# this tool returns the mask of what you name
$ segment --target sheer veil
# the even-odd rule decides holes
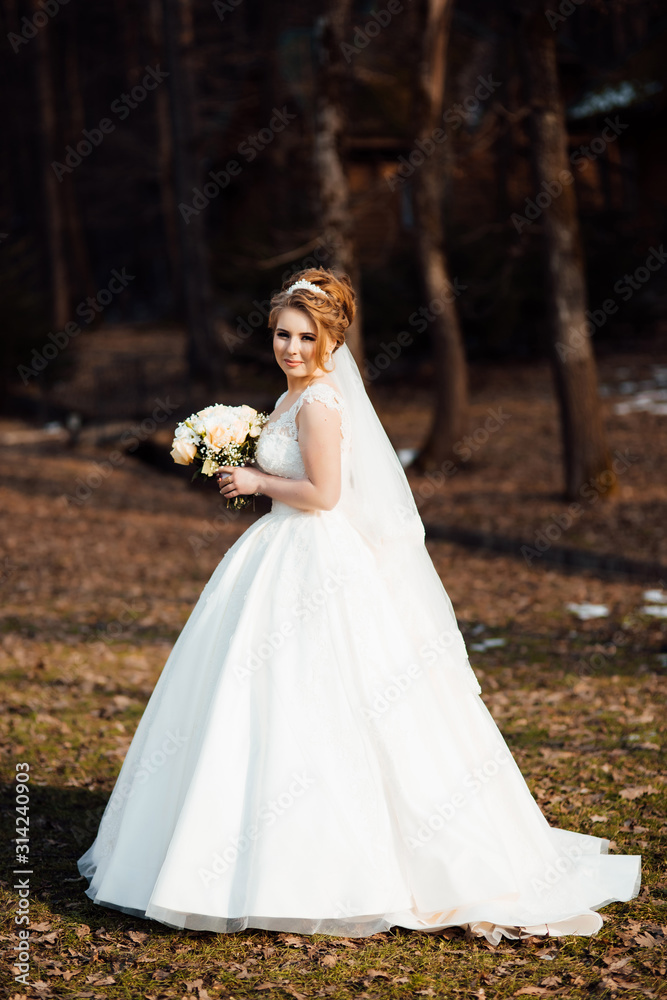
[[[478,694],[481,689],[470,663],[451,603],[425,546],[425,531],[405,472],[367,394],[360,371],[348,346],[344,344],[331,355],[336,368],[328,373],[342,395],[351,430],[351,446],[343,461],[343,477],[339,507],[373,551],[389,587],[400,603],[400,615],[412,631],[422,664],[439,665]]]
[[[331,355],[336,367],[330,376],[338,385],[345,402],[352,430],[352,440],[348,466],[349,475],[344,477],[340,504],[345,513],[367,540],[376,548],[404,537],[420,543],[424,541],[424,528],[406,476],[399,459],[378,417],[365,389],[359,369],[346,343]]]

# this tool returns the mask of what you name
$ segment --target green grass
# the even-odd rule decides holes
[[[661,869],[665,834],[666,798],[658,747],[665,708],[661,706],[663,678],[639,640],[605,658],[604,666],[583,677],[576,666],[601,644],[602,635],[553,636],[559,652],[545,655],[545,637],[506,633],[507,645],[475,656],[485,699],[550,824],[610,838],[614,852],[642,854],[643,887],[637,900],[605,906],[603,928],[593,937],[505,939],[495,948],[457,928],[437,936],[398,930],[364,939],[290,935],[251,930],[235,935],[179,931],[95,905],[84,895],[85,880],[79,879],[75,861],[90,845],[131,736],[166,657],[165,644],[147,636],[92,646],[62,634],[58,640],[39,641],[22,631],[0,650],[0,686],[6,706],[2,717],[3,813],[12,816],[11,779],[17,759],[31,762],[31,986],[15,985],[10,971],[17,897],[13,888],[11,831],[3,836],[2,943],[5,959],[2,984],[8,997],[200,998],[314,997],[349,998],[507,998],[519,996],[654,998],[664,994],[667,883]]]

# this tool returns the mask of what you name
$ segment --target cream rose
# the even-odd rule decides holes
[[[183,438],[173,440],[173,445],[171,453],[171,457],[176,464],[187,465],[191,464],[195,457],[197,450],[195,444]]]
[[[219,424],[208,427],[206,431],[206,440],[213,448],[218,449],[228,446],[232,440],[231,427]]]
[[[240,445],[245,441],[248,433],[248,425],[246,420],[242,419],[237,419],[230,429],[231,442]]]

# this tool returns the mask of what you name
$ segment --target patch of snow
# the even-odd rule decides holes
[[[645,411],[657,415],[667,415],[667,388],[639,390],[631,398],[615,404],[612,409],[616,415],[625,415],[631,412]],[[636,389],[637,383],[621,383],[619,391],[624,392],[623,386],[633,385]]]
[[[667,605],[647,605],[640,608],[640,613],[655,617],[667,618]]]
[[[660,589],[645,590],[642,595],[645,600],[653,604],[657,604],[662,603],[667,604],[667,592]]]
[[[606,617],[609,615],[609,609],[604,605],[597,605],[586,602],[580,604],[574,603],[567,603],[566,608],[574,614],[581,620],[587,620],[595,618]]]
[[[480,642],[471,644],[471,650],[478,652],[485,652],[487,649],[500,647],[506,645],[506,639],[499,637],[493,638],[484,639]]]

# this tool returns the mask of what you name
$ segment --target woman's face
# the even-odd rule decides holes
[[[273,346],[276,360],[286,374],[304,378],[315,373],[317,369],[315,357],[317,338],[315,326],[309,316],[304,312],[298,309],[287,307],[280,311],[273,336]]]

